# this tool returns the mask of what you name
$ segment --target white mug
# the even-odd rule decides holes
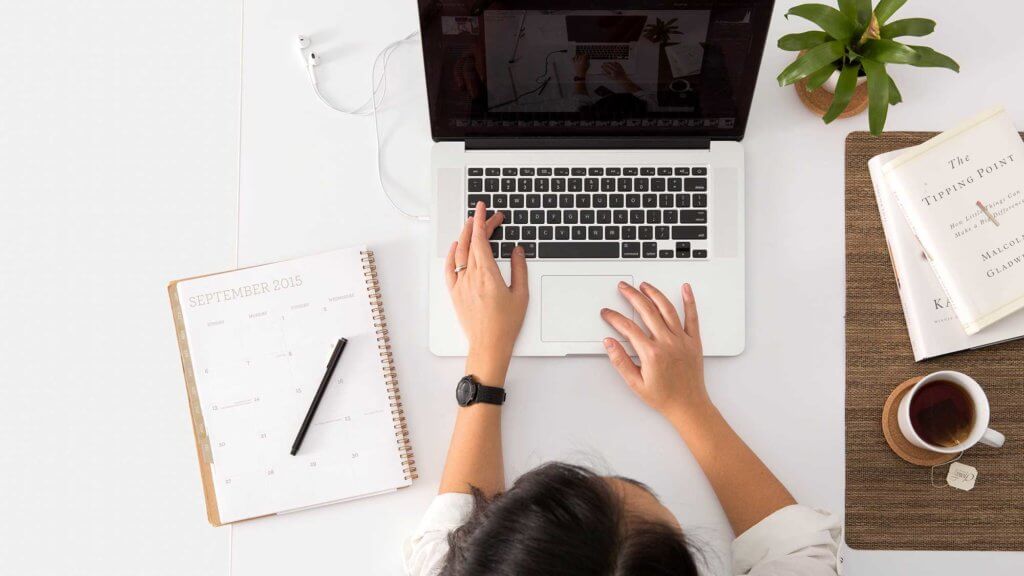
[[[990,406],[984,391],[978,383],[967,375],[953,371],[938,371],[925,376],[904,395],[898,407],[898,421],[901,432],[908,441],[914,445],[929,451],[947,454],[954,454],[965,451],[979,442],[983,444],[997,448],[1001,447],[1005,441],[1004,435],[987,427],[990,420]],[[961,387],[967,394],[973,404],[974,412],[974,420],[971,431],[962,443],[953,447],[939,446],[924,441],[913,428],[910,418],[910,409],[911,401],[917,392],[925,385],[936,380],[950,381]]]

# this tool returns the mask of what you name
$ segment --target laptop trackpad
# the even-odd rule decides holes
[[[617,288],[618,282],[623,281],[633,285],[633,276],[546,276],[541,280],[542,340],[546,342],[597,342],[608,336],[623,340],[600,316],[600,309],[607,308],[617,311],[633,320],[633,310],[629,303],[622,297]]]

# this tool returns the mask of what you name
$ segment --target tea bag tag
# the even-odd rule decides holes
[[[971,466],[963,464],[959,462],[954,462],[950,465],[946,480],[948,485],[954,488],[965,491],[969,491],[974,488],[978,474],[977,469]]]

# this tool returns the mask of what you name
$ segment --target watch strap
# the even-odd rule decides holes
[[[487,386],[477,383],[477,391],[475,399],[475,402],[487,403],[497,405],[502,405],[506,398],[506,393],[504,389],[499,387],[493,387]]]

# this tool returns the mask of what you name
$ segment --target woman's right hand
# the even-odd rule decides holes
[[[675,423],[688,421],[690,415],[712,406],[704,383],[703,356],[695,299],[690,284],[683,284],[682,293],[685,321],[681,321],[674,306],[662,292],[647,283],[640,283],[640,291],[625,282],[619,282],[619,290],[639,314],[647,328],[647,332],[631,320],[609,308],[601,311],[602,318],[629,341],[639,357],[640,365],[636,365],[619,342],[612,338],[605,338],[604,344],[612,364],[633,391],[650,406]]]

